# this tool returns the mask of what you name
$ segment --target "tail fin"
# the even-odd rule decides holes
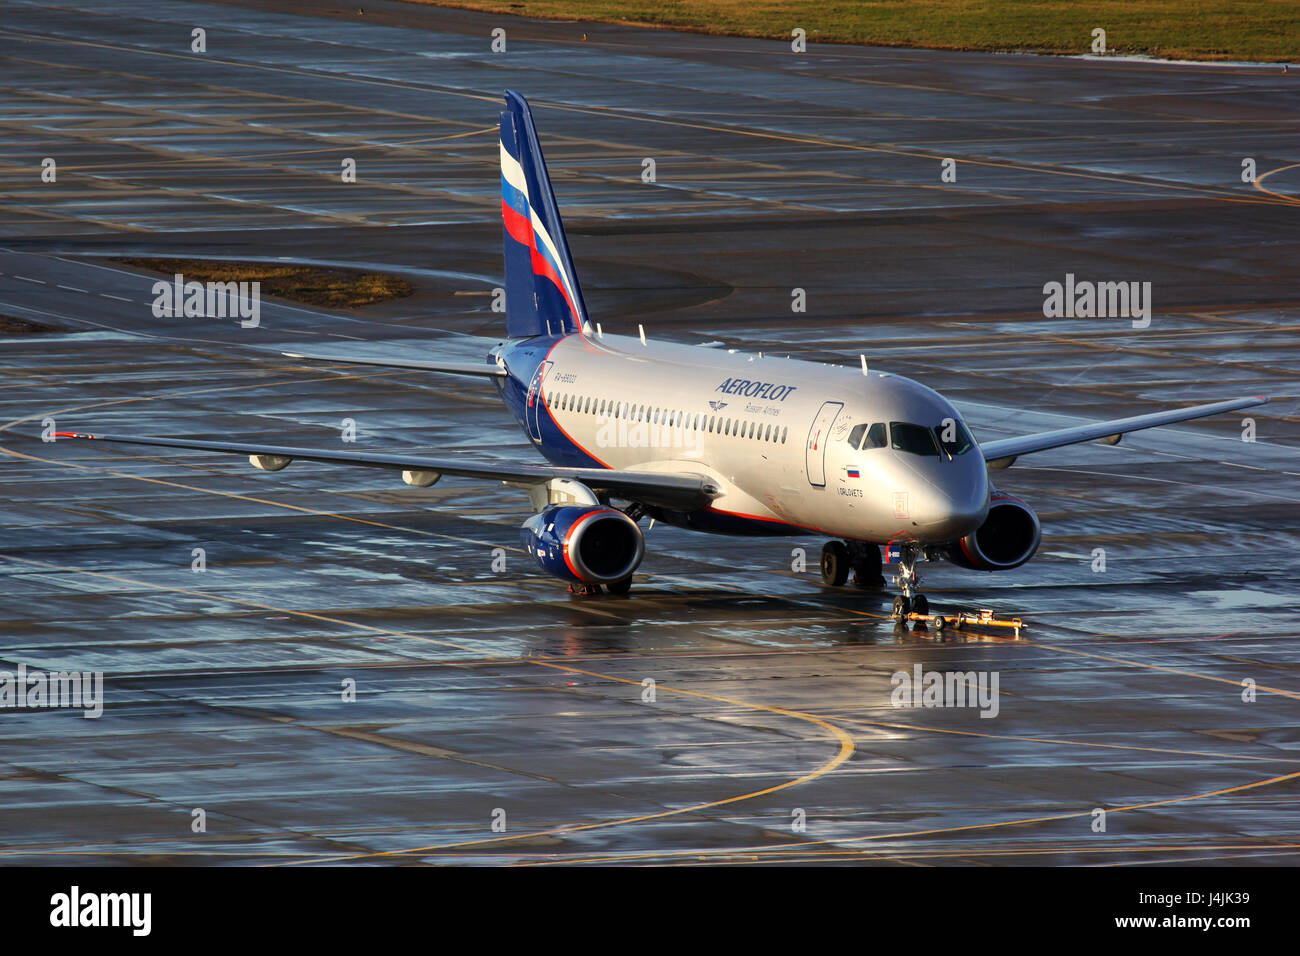
[[[587,313],[527,100],[513,90],[505,92],[506,108],[500,115],[500,149],[505,258],[507,333],[512,338],[581,331],[586,327]]]

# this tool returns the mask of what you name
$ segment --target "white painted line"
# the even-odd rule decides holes
[[[99,296],[120,301],[127,302],[132,302],[133,300],[123,297],[105,293],[98,293]]]
[[[72,291],[85,294],[87,290],[75,287],[58,284],[57,287],[65,290]]]
[[[30,282],[38,284],[48,284],[43,280],[23,276],[15,275],[14,278],[24,281]]]

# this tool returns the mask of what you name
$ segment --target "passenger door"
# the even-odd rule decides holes
[[[542,362],[538,367],[531,381],[527,394],[525,414],[529,435],[534,441],[541,442],[540,424],[543,405],[543,396],[542,383],[553,362]]]
[[[825,461],[826,449],[833,424],[843,408],[843,403],[828,401],[822,405],[809,431],[806,447],[806,466],[809,483],[815,487],[824,487],[826,483],[825,474]]]

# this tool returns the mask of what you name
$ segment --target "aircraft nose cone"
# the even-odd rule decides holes
[[[917,529],[926,539],[936,542],[944,542],[956,540],[976,530],[986,518],[988,507],[987,491],[979,489],[983,494],[976,494],[974,489],[964,488],[953,491],[944,491],[931,496],[928,505],[917,517]]]
[[[924,486],[917,489],[916,501],[911,514],[917,536],[929,543],[943,543],[956,540],[976,530],[987,517],[989,497],[986,474],[981,460],[976,468],[963,467],[931,476]],[[958,464],[952,461],[949,466]]]

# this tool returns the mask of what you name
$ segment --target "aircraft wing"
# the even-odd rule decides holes
[[[57,437],[179,448],[248,455],[252,464],[263,470],[278,471],[296,459],[319,462],[385,468],[402,471],[409,484],[427,485],[441,475],[499,480],[513,484],[532,485],[558,478],[574,479],[595,490],[608,492],[615,496],[673,508],[696,508],[706,505],[721,493],[715,481],[703,474],[640,472],[591,468],[568,468],[544,464],[517,464],[453,456],[432,457],[377,454],[363,452],[155,437],[59,432]]]
[[[403,368],[457,374],[507,378],[508,370],[493,364],[455,361],[450,360],[432,361],[392,358],[379,359],[374,358],[299,352],[281,352],[287,357],[320,361],[331,361],[347,364],[368,365],[395,368]]]
[[[1265,404],[1270,400],[1266,397],[1255,396],[1199,405],[1119,419],[1064,428],[1026,436],[993,440],[979,446],[990,468],[1008,468],[1018,456],[1071,444],[1100,440],[1112,445],[1117,444],[1123,434],[1133,431],[1210,416],[1224,412]]]

